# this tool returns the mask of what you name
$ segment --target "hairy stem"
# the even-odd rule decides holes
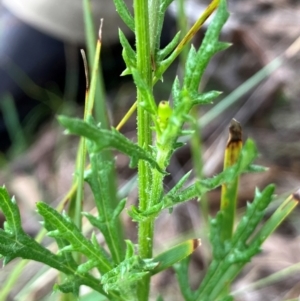
[[[152,87],[152,76],[151,69],[150,46],[149,22],[148,7],[148,0],[134,0],[135,27],[136,31],[136,44],[137,64],[137,68],[142,78],[149,87]],[[137,114],[138,145],[147,150],[151,144],[150,117],[148,113],[139,105],[142,100],[142,94],[138,89],[137,94],[137,101],[138,105]],[[151,170],[149,164],[144,161],[140,160],[138,166],[138,180],[139,184],[138,188],[139,192],[139,207],[142,212],[150,207],[148,193],[151,186]],[[142,258],[152,258],[153,221],[149,220],[140,223],[138,232],[139,254]],[[148,300],[150,279],[150,276],[145,276],[140,282],[137,287],[138,300],[143,301]]]

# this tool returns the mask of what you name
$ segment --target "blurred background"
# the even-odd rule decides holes
[[[30,235],[35,235],[40,228],[35,211],[35,202],[42,200],[56,205],[68,191],[71,185],[78,142],[78,138],[63,135],[63,130],[56,122],[55,115],[62,113],[71,116],[83,116],[85,81],[83,65],[79,50],[85,47],[85,36],[81,1],[4,0],[1,5],[0,42],[0,183],[6,185],[11,194],[16,196],[21,209],[24,227]],[[270,168],[265,173],[242,176],[239,192],[239,206],[242,213],[246,202],[252,200],[255,187],[264,188],[269,182],[277,185],[278,203],[300,187],[300,87],[298,80],[300,73],[299,49],[300,23],[300,2],[296,0],[229,0],[228,4],[231,15],[223,30],[221,39],[233,44],[230,48],[215,56],[209,65],[200,87],[202,91],[217,90],[224,92],[213,105],[199,108],[198,112],[203,144],[203,172],[205,176],[211,176],[222,170],[223,158],[230,120],[235,117],[242,125],[244,139],[251,137],[256,141],[260,154],[257,163]],[[232,289],[241,291],[236,300],[285,300],[298,297],[300,293],[300,267],[274,284],[253,290],[245,289],[246,286],[272,273],[300,262],[300,223],[297,209],[271,238],[266,241],[262,253],[249,264]],[[118,27],[122,28],[134,45],[131,34],[116,14],[112,1],[91,1],[97,29],[100,18],[104,18],[101,59],[108,108],[112,125],[115,127],[135,100],[135,89],[129,77],[119,77],[124,68],[118,37]],[[210,257],[210,251],[203,232],[203,222],[199,216],[199,203],[192,201],[174,208],[172,215],[166,212],[157,220],[156,250],[161,250],[185,237],[204,237],[202,247],[192,255],[191,280],[195,286],[201,278]],[[165,185],[166,192],[192,167],[190,148],[189,144],[177,151],[173,159]],[[29,293],[24,288],[29,277],[22,276],[8,300],[43,300],[43,296],[49,293],[55,280],[55,273],[42,285],[36,284]],[[170,270],[154,278],[153,290],[164,295],[166,300],[183,300],[174,280],[174,272]],[[170,89],[175,76],[182,74],[180,58],[165,75],[163,83],[158,83],[155,89],[157,102],[163,99],[169,99]],[[178,30],[178,4],[176,0],[170,7],[165,22],[161,44],[166,45]],[[129,170],[127,157],[118,154],[116,158],[120,188],[133,181],[136,170]],[[184,7],[190,27],[207,7],[208,1],[184,1]],[[207,195],[211,216],[218,210],[220,191],[216,190]],[[136,225],[132,223],[128,216],[123,215],[127,236],[136,242]],[[128,137],[135,140],[135,116],[121,130]],[[196,47],[200,46],[208,21],[192,42]],[[12,262],[0,274],[0,286],[14,266]],[[130,193],[127,206],[137,202],[137,191],[133,188]],[[34,275],[40,266],[33,264],[26,270]],[[92,204],[87,197],[86,208],[91,209]],[[128,6],[132,8],[132,2],[127,0]]]

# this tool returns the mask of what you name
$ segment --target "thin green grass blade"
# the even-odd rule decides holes
[[[281,66],[284,60],[280,56],[271,62],[259,71],[249,79],[242,84],[231,93],[223,99],[203,116],[199,120],[199,124],[202,128],[207,125],[216,118],[229,107],[240,99],[244,95],[250,90],[256,86]]]
[[[154,275],[166,269],[179,262],[194,252],[196,248],[201,245],[201,240],[199,239],[190,239],[186,241],[173,247],[162,253],[154,257],[154,262],[159,262],[158,266],[151,271],[151,274]]]

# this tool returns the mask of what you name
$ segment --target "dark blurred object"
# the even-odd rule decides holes
[[[28,96],[22,87],[18,84],[17,75],[20,71],[25,74],[36,84],[42,88],[47,88],[48,82],[55,82],[59,89],[63,89],[65,78],[65,70],[64,47],[63,43],[53,38],[42,33],[27,25],[18,19],[7,10],[2,10],[1,15],[2,27],[0,49],[0,98],[4,97],[7,93],[11,94],[13,98],[21,121],[25,118],[28,113],[40,102]],[[7,134],[3,120],[2,112],[0,114],[0,132],[1,140],[0,149],[5,150],[9,147],[10,141]]]
[[[24,3],[16,1],[3,1],[6,8],[2,8],[0,17],[1,21],[0,62],[0,101],[4,100],[8,95],[13,99],[20,122],[24,125],[24,120],[33,109],[40,106],[36,114],[41,115],[34,118],[36,125],[32,125],[33,129],[48,117],[56,113],[61,101],[69,97],[73,100],[80,101],[84,100],[85,82],[83,67],[79,49],[84,47],[84,30],[82,6],[81,1],[75,1],[74,5],[69,2],[59,6],[62,10],[53,16],[52,12],[55,7],[55,3],[49,3],[40,8],[40,3],[31,0]],[[108,20],[104,43],[103,52],[106,56],[108,64],[104,64],[104,73],[114,70],[116,78],[123,70],[124,66],[121,60],[121,47],[114,47],[113,43],[117,43],[117,34],[118,26],[121,20],[115,20],[115,29],[107,27],[113,20]],[[11,142],[6,127],[2,111],[0,117],[0,135],[1,139],[0,150],[5,152],[9,147]],[[110,19],[117,19],[118,17],[112,2],[105,5],[105,10],[103,4],[98,4],[95,15],[99,20],[100,7],[103,15]],[[70,84],[70,78],[73,92],[66,96],[66,85]],[[109,88],[111,74],[104,77]],[[70,10],[66,10],[68,3]],[[27,123],[34,122],[29,119]],[[114,29],[115,33],[111,34]]]
[[[61,100],[69,99],[83,102],[85,90],[85,79],[82,60],[79,49],[84,48],[84,31],[82,5],[81,1],[75,1],[74,8],[70,2],[63,4],[64,9],[69,3],[71,12],[64,11],[65,15],[61,12],[54,16],[50,14],[56,4],[47,2],[46,6],[42,11],[40,5],[31,0],[28,8],[16,1],[4,1],[7,8],[2,9],[0,17],[2,25],[1,31],[0,50],[0,101],[9,93],[14,100],[17,113],[22,124],[30,112],[38,105],[43,112],[38,125],[48,116],[55,114],[60,105]],[[125,66],[121,55],[122,49],[118,40],[118,28],[122,22],[116,12],[112,0],[108,3],[98,3],[92,1],[95,17],[104,16],[104,23],[101,55],[104,82],[106,90],[113,90],[130,77],[119,77]],[[2,114],[0,112],[0,134],[1,140],[0,151],[6,151],[11,143]],[[166,25],[162,39],[162,44],[166,44],[169,39],[169,29]],[[134,46],[133,34],[123,26],[122,29],[127,35]],[[46,20],[42,18],[45,9],[49,9]],[[73,92],[68,94],[66,86],[70,87],[70,79]],[[169,27],[173,23],[168,19]],[[55,93],[59,94],[55,102]],[[37,15],[40,9],[42,14]]]

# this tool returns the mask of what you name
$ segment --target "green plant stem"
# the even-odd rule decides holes
[[[150,42],[149,25],[148,4],[148,0],[134,0],[135,27],[136,37],[137,68],[142,78],[149,87],[152,87],[151,61],[150,54]],[[137,117],[138,145],[141,147],[149,150],[149,146],[151,145],[150,116],[139,104],[142,100],[142,94],[138,89],[137,94],[137,104],[138,102]],[[151,184],[151,170],[149,164],[144,161],[140,160],[138,166],[138,173],[139,207],[141,211],[143,211],[150,207],[148,195]],[[138,231],[139,255],[143,258],[152,258],[153,232],[153,220],[148,220],[140,223]],[[137,292],[138,300],[143,301],[148,300],[150,280],[150,275],[143,278],[137,286]]]
[[[218,7],[220,0],[213,0],[193,26],[189,31],[184,37],[170,56],[165,60],[163,65],[159,67],[159,73],[153,76],[152,86],[153,85],[154,86],[161,78],[163,74],[170,66],[175,60],[185,47],[191,40],[195,34],[199,31],[202,26],[207,19],[214,11]],[[137,107],[137,100],[131,107],[126,115],[126,119],[127,121],[136,109]],[[123,121],[121,121],[117,128],[119,129],[123,125]]]
[[[293,265],[279,271],[259,280],[241,288],[231,293],[231,295],[236,296],[240,296],[248,292],[254,291],[284,280],[288,279],[294,275],[295,274],[299,274],[300,270],[300,263],[298,263]]]
[[[105,129],[110,129],[105,100],[105,93],[102,73],[100,61],[101,45],[100,29],[98,35],[98,41],[96,38],[97,36],[93,20],[90,0],[83,0],[84,16],[87,44],[89,67],[92,74],[89,86],[89,91],[85,108],[85,121],[92,114],[93,108],[95,113],[95,119],[101,123],[101,127]],[[99,169],[99,173],[100,189],[102,196],[98,201],[97,208],[104,208],[104,211],[99,210],[99,215],[107,217],[106,212],[112,212],[118,204],[117,194],[116,193],[117,189],[115,169],[114,160],[110,150],[104,150],[98,154],[98,160],[102,162]],[[120,219],[118,218],[111,222],[106,219],[107,227],[107,234],[105,237],[113,258],[116,263],[122,262],[123,256],[123,245],[124,239]]]
[[[199,124],[202,128],[207,125],[216,118],[229,107],[243,96],[250,90],[260,83],[267,77],[280,67],[284,61],[282,57],[278,57],[264,67],[242,84],[215,106],[199,119]]]

